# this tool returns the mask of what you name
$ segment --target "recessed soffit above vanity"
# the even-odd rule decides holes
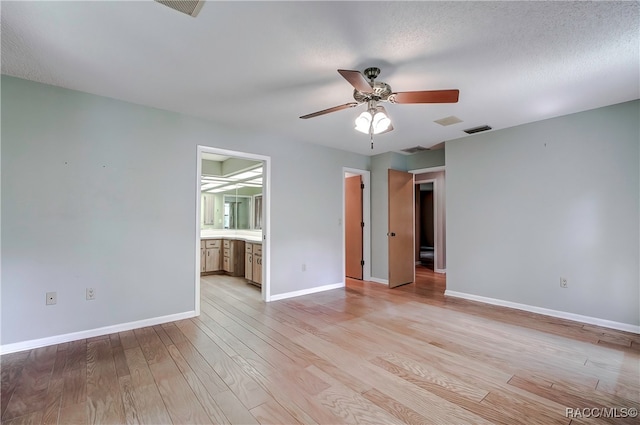
[[[263,173],[262,162],[242,160],[242,163],[238,163],[240,160],[219,155],[203,156],[202,165],[201,188],[201,192],[212,193],[219,193],[246,187],[261,188],[263,183],[262,176]]]

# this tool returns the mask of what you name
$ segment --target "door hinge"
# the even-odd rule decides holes
[[[361,227],[364,228],[365,227],[365,223],[363,222],[361,222]]]
[[[365,263],[364,260],[361,260],[360,264],[362,265],[360,266],[364,266]]]
[[[365,187],[364,183],[361,183],[361,187],[360,185],[361,189],[362,189],[366,188]]]

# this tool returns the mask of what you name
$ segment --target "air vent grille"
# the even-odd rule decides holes
[[[482,125],[484,126],[480,126],[463,130],[465,133],[470,134],[487,131],[492,129],[493,128],[487,125]]]
[[[191,16],[195,18],[200,11],[204,3],[204,0],[176,0],[172,1],[168,0],[155,0],[155,1],[168,7]]]
[[[421,146],[415,146],[415,147],[403,149],[401,151],[409,154],[413,154],[415,153],[430,150],[427,148],[425,148]]]

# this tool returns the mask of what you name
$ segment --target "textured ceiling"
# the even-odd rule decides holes
[[[2,73],[14,76],[205,118],[229,126],[247,128],[303,143],[317,143],[367,155],[417,146],[431,147],[444,141],[466,136],[461,130],[486,124],[498,129],[640,98],[639,2],[207,2],[195,19],[152,1],[63,2],[1,1]],[[352,87],[335,71],[339,69],[361,70],[372,65],[383,69],[378,79],[391,85],[394,91],[460,89],[460,101],[456,104],[434,105],[385,105],[396,130],[375,137],[375,149],[371,151],[368,136],[354,131],[353,122],[364,106],[302,121],[299,116],[352,101]],[[444,127],[432,121],[452,116],[460,118],[462,122]]]

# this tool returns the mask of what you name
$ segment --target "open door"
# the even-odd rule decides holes
[[[362,280],[363,276],[363,188],[361,175],[350,176],[345,178],[345,269],[346,277]]]
[[[415,277],[414,246],[414,174],[388,169],[388,218],[389,284],[390,288],[413,282]]]

